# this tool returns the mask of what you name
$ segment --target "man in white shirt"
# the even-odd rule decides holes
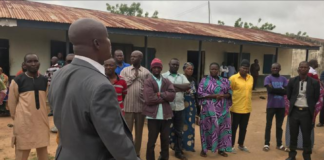
[[[187,158],[183,155],[182,150],[182,137],[184,118],[184,92],[190,89],[190,83],[187,78],[183,74],[179,74],[178,72],[179,66],[179,60],[175,58],[173,58],[169,63],[170,68],[168,72],[162,74],[163,77],[169,79],[173,84],[176,91],[176,96],[174,101],[170,103],[171,107],[173,111],[173,115],[172,122],[175,134],[175,138],[170,140],[172,141],[173,140],[174,141],[174,145],[175,155],[176,157],[182,160],[186,160]]]

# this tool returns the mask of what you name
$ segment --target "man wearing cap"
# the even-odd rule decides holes
[[[167,79],[161,76],[162,67],[162,63],[160,59],[156,58],[151,62],[151,68],[152,76],[149,76],[144,82],[144,96],[145,104],[143,108],[143,113],[146,117],[148,121],[148,139],[146,157],[147,160],[155,160],[155,156],[154,151],[156,141],[159,134],[160,134],[160,143],[161,145],[160,160],[169,160],[169,136],[171,120],[173,115],[172,109],[170,104],[174,99],[176,93],[172,83]]]
[[[250,151],[244,146],[244,142],[249,119],[251,110],[252,110],[251,104],[252,92],[253,82],[253,78],[252,76],[248,74],[249,70],[249,65],[250,67],[249,61],[244,59],[240,64],[239,73],[236,74],[230,77],[231,87],[233,91],[232,98],[233,103],[231,108],[230,109],[232,116],[232,140],[233,152],[235,153],[234,147],[235,143],[236,131],[239,126],[239,135],[238,144],[239,144],[238,148],[243,151],[248,152]]]

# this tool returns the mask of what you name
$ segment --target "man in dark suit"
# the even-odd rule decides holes
[[[69,38],[73,46],[75,57],[70,65],[63,68],[54,75],[51,85],[48,97],[50,105],[54,108],[54,122],[59,132],[60,136],[59,145],[57,149],[56,156],[56,160],[138,160],[132,140],[132,135],[122,117],[114,88],[106,77],[104,67],[102,66],[103,62],[111,57],[111,46],[106,27],[101,23],[92,19],[80,19],[71,24],[69,31]]]
[[[314,126],[314,112],[316,103],[319,98],[320,92],[320,86],[318,81],[314,79],[307,76],[310,69],[308,63],[304,61],[299,64],[298,70],[299,76],[291,79],[288,84],[287,91],[287,96],[290,102],[289,115],[288,113],[289,118],[290,134],[290,148],[289,157],[285,160],[295,160],[297,153],[296,151],[298,138],[299,128],[301,128],[302,135],[303,139],[303,154],[304,160],[311,160],[312,147],[311,146],[311,132]]]

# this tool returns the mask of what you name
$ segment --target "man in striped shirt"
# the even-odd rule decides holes
[[[127,94],[125,98],[124,105],[125,103],[125,119],[128,126],[131,131],[132,131],[133,127],[133,123],[135,122],[135,149],[137,153],[137,154],[139,158],[140,153],[142,138],[143,129],[145,117],[142,113],[142,108],[144,105],[143,93],[144,87],[144,80],[150,75],[150,71],[145,68],[141,66],[141,63],[143,56],[142,52],[138,51],[134,51],[131,55],[131,61],[132,65],[123,69],[120,75],[126,80],[127,86]]]
[[[49,67],[44,75],[44,76],[48,78],[48,87],[50,86],[51,80],[53,76],[54,72],[58,71],[60,68],[60,66],[58,64],[58,58],[55,56],[53,56],[51,60],[51,64],[52,64],[50,68]],[[50,114],[49,112],[48,116],[53,116],[53,110],[51,106],[50,109]]]
[[[106,75],[109,80],[114,87],[116,91],[117,95],[117,97],[120,107],[121,110],[123,115],[125,115],[123,101],[124,100],[127,93],[127,85],[125,80],[115,72],[115,70],[117,67],[115,59],[111,58],[104,62],[105,72]]]

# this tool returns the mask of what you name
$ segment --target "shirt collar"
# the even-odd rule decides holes
[[[162,75],[160,75],[160,79],[156,78],[152,73],[152,77],[153,77],[155,81],[161,81],[162,79]]]
[[[247,80],[251,77],[249,76],[251,75],[247,74],[246,79]],[[238,71],[237,75],[238,73],[239,77],[243,78],[244,79],[240,74]]]
[[[130,66],[132,71],[134,69],[136,68],[132,65]],[[141,65],[139,68],[139,71],[141,71],[142,67]]]
[[[102,65],[95,61],[87,57],[78,55],[74,55],[76,56],[74,57],[85,61],[89,63],[94,67],[101,73],[104,75],[105,75],[105,69]]]
[[[317,72],[314,68],[310,67],[309,73],[313,73],[311,74],[316,75],[317,73]]]
[[[168,71],[166,72],[168,76],[172,74],[170,71]],[[181,74],[178,73],[175,75],[179,76]]]

